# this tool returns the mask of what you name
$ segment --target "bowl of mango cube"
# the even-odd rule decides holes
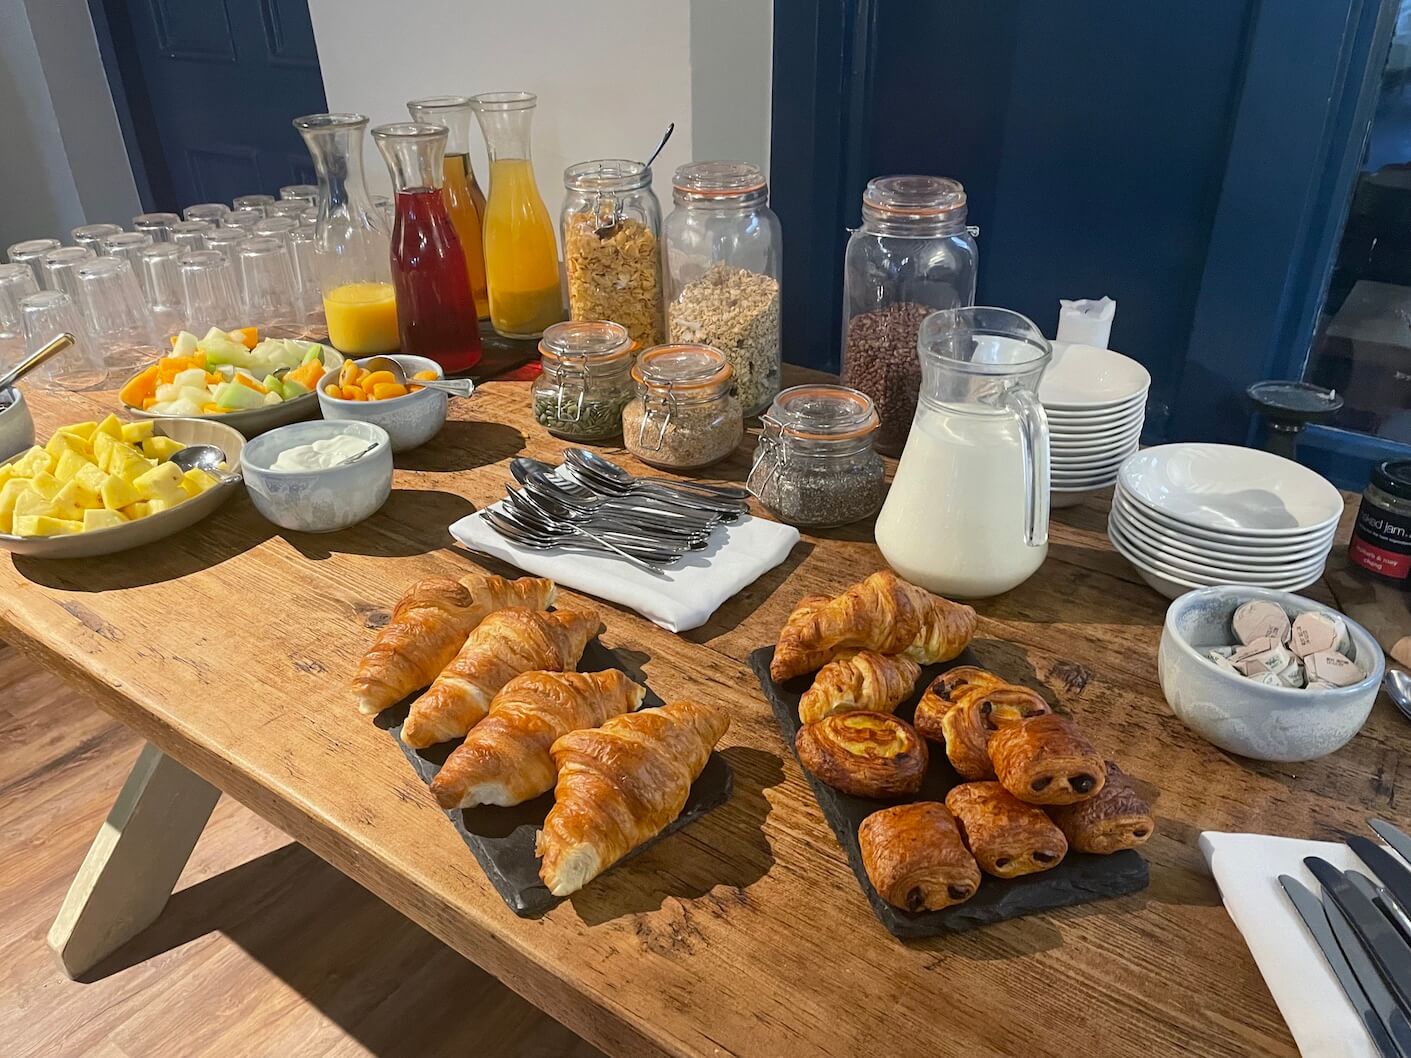
[[[111,414],[106,419],[60,426],[43,446],[37,445],[0,464],[0,547],[18,554],[47,558],[85,558],[120,552],[168,537],[214,513],[240,486],[239,478],[220,479],[200,469],[183,471],[171,458],[187,445],[212,444],[225,453],[227,470],[237,474],[244,436],[225,424],[211,420],[171,418],[124,422]]]

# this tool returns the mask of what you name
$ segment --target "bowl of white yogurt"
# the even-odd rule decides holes
[[[315,420],[288,425],[268,432],[246,443],[240,465],[251,500],[262,515],[281,528],[302,532],[323,533],[345,529],[368,518],[384,504],[390,494],[393,472],[392,449],[388,432],[375,424],[350,420],[338,421]]]

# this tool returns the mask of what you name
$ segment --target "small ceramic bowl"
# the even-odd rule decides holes
[[[1330,754],[1345,745],[1363,726],[1377,696],[1386,664],[1379,644],[1364,628],[1344,616],[1352,644],[1347,655],[1367,673],[1362,680],[1346,687],[1314,690],[1266,686],[1218,667],[1204,656],[1204,649],[1230,644],[1235,638],[1229,627],[1235,608],[1250,600],[1266,600],[1281,606],[1293,617],[1307,611],[1328,611],[1327,607],[1289,592],[1248,586],[1219,586],[1190,591],[1176,599],[1168,609],[1159,645],[1159,677],[1163,692],[1174,713],[1196,732],[1224,750],[1254,759],[1283,762],[1307,761]]]
[[[282,426],[246,443],[241,460],[246,487],[257,510],[270,521],[286,529],[317,534],[345,529],[372,516],[385,502],[390,494],[393,472],[392,450],[388,433],[377,425],[355,421],[313,421]],[[373,451],[352,462],[320,470],[272,470],[278,455],[289,448],[345,434],[377,444]]]
[[[6,460],[32,446],[35,439],[34,423],[27,405],[19,388],[0,390],[0,461]]]
[[[324,419],[372,423],[384,429],[390,435],[392,452],[399,453],[413,449],[427,442],[440,431],[447,418],[448,395],[441,390],[423,389],[403,396],[380,401],[354,401],[328,395],[325,390],[326,385],[337,381],[338,369],[330,369],[318,382],[318,398]],[[434,370],[438,379],[445,376],[438,363],[427,358],[411,355],[397,354],[389,357],[400,365],[408,378],[423,370]]]

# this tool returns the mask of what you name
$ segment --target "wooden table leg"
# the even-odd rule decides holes
[[[84,973],[158,918],[219,798],[220,791],[148,743],[144,748],[79,869],[49,933],[48,942],[70,978]]]

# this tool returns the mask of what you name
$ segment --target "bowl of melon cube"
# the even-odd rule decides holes
[[[0,464],[0,547],[19,554],[45,558],[88,558],[127,550],[171,536],[212,514],[241,486],[238,477],[221,480],[199,468],[183,472],[171,457],[188,445],[212,444],[225,453],[227,470],[237,474],[244,437],[231,427],[212,420],[171,418],[123,422],[111,414],[103,420],[77,423],[59,428],[42,447],[37,445]]]

